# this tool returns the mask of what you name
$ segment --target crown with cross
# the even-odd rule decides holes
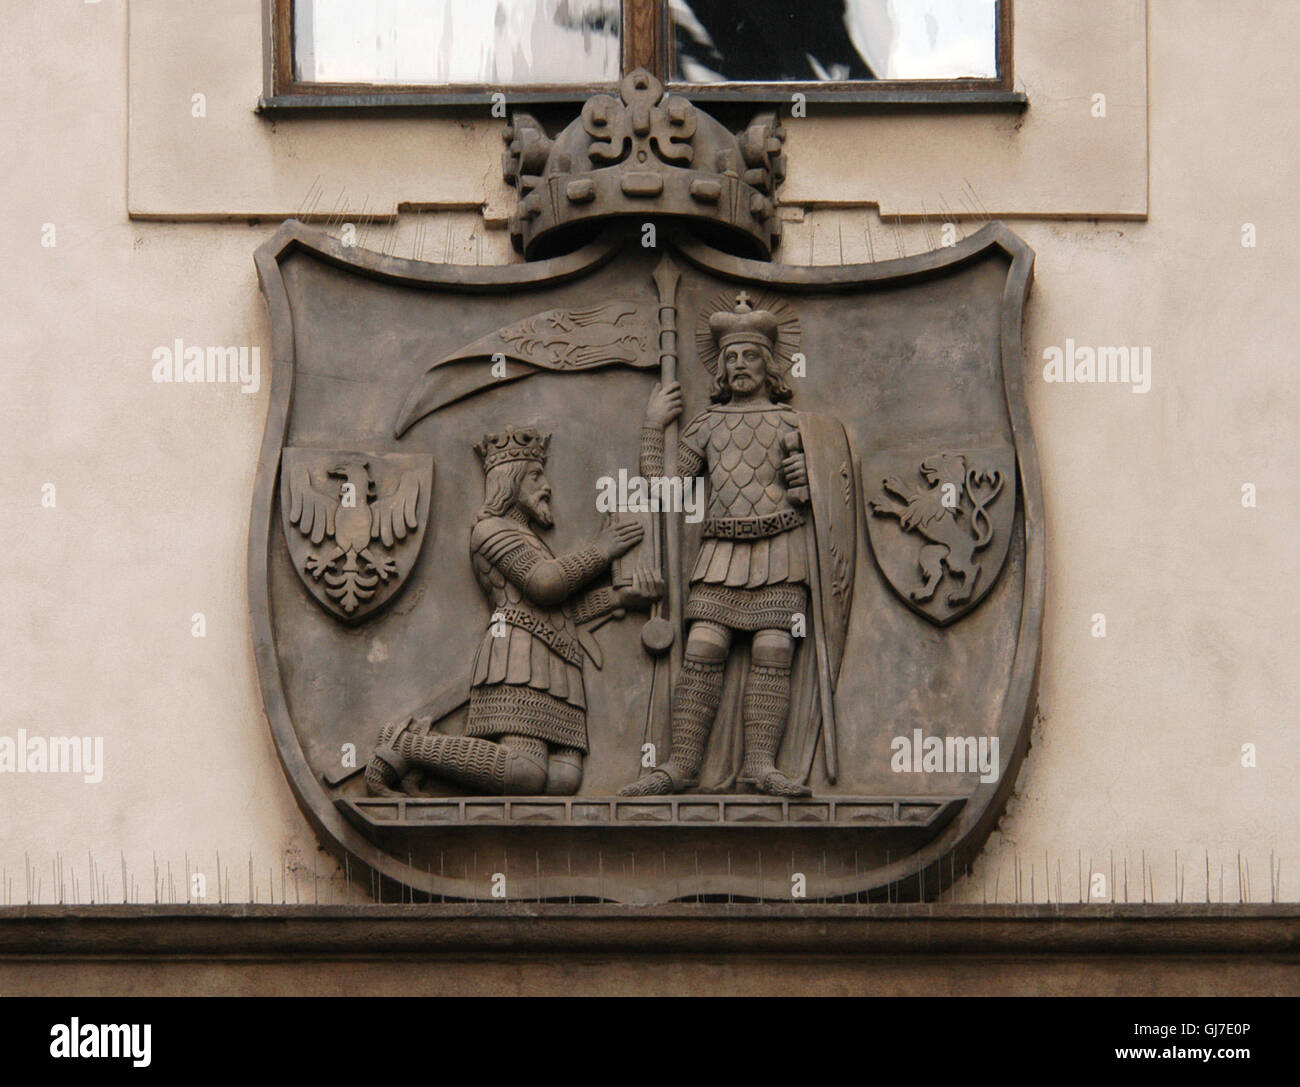
[[[544,465],[546,462],[551,434],[544,435],[532,428],[507,428],[504,432],[488,434],[473,447],[482,461],[485,472],[501,464],[516,461],[532,460]]]
[[[755,310],[748,292],[742,291],[736,297],[735,305],[732,311],[720,310],[709,317],[709,327],[720,351],[730,344],[738,342],[758,342],[772,350],[777,339],[779,320],[776,314],[766,309]]]

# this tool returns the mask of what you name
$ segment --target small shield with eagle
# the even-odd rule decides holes
[[[433,476],[433,458],[426,454],[370,454],[296,447],[282,451],[281,504],[285,537],[293,565],[307,591],[334,617],[346,623],[360,622],[381,610],[400,593],[418,556],[428,518]]]

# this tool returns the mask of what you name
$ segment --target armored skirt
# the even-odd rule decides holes
[[[531,631],[507,622],[486,631],[480,644],[474,667],[466,735],[493,739],[509,734],[528,736],[559,746],[588,751],[585,693],[580,663],[572,663]]]
[[[796,613],[807,613],[807,571],[804,529],[801,525],[772,536],[756,540],[704,538],[691,578],[691,589],[684,613],[687,621],[702,620],[716,623],[737,631],[750,632],[766,629],[791,629]]]

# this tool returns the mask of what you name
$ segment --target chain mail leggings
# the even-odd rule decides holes
[[[391,749],[401,759],[424,768],[443,779],[484,793],[515,795],[537,795],[546,791],[547,779],[548,748],[545,742],[535,738],[509,735],[496,742],[479,738],[443,735],[436,733],[418,736],[403,731]],[[366,770],[366,780],[372,792],[379,793],[392,786],[388,779],[400,776],[398,768],[390,766],[383,755],[378,753]],[[381,750],[386,746],[381,736]]]
[[[775,759],[786,725],[790,700],[790,668],[769,667],[754,665],[749,669],[743,697],[744,758],[741,773],[741,781],[759,782],[775,767]]]

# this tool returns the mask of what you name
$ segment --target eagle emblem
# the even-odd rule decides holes
[[[285,535],[296,571],[311,594],[336,618],[351,624],[373,615],[394,598],[418,556],[428,512],[432,481],[432,458],[422,454],[369,454],[290,448],[282,453],[281,498]]]
[[[925,486],[909,487],[896,471],[882,477],[879,491],[869,502],[868,530],[879,562],[893,588],[912,608],[942,626],[971,610],[990,589],[1004,561],[1015,496],[1003,497],[1010,481],[1014,492],[1014,461],[1000,451],[934,453],[912,461]],[[894,518],[901,532],[886,536],[880,521]]]

